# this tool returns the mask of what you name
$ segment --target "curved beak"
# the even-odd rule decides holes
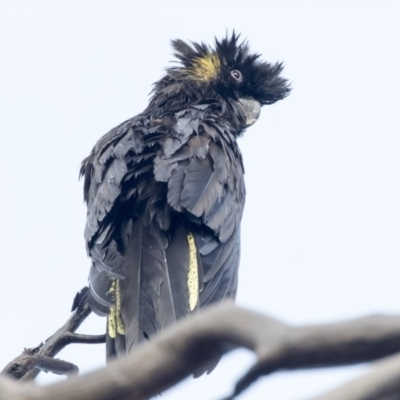
[[[248,127],[255,123],[259,117],[261,109],[261,104],[257,101],[258,100],[241,98],[240,100],[239,98],[239,103],[241,106],[243,111],[246,118],[246,127]]]

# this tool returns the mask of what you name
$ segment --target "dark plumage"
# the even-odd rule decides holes
[[[250,53],[246,43],[239,43],[238,36],[234,34],[221,41],[216,41],[215,48],[195,43],[189,45],[179,39],[172,42],[179,65],[167,69],[164,77],[155,83],[149,106],[140,114],[124,122],[102,137],[82,164],[81,173],[84,178],[84,197],[88,207],[85,237],[92,264],[89,276],[89,301],[94,312],[108,317],[107,334],[107,357],[125,353],[142,340],[150,337],[178,319],[199,308],[226,298],[235,298],[240,251],[240,224],[245,200],[244,171],[237,139],[244,129],[257,119],[261,106],[274,103],[289,94],[288,82],[280,76],[282,64],[270,64],[259,60],[259,55]]]

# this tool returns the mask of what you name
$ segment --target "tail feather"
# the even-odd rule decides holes
[[[182,225],[176,227],[170,240],[170,243],[166,251],[169,272],[171,283],[171,287],[175,310],[176,318],[179,319],[186,316],[189,311],[189,300],[190,294],[188,290],[189,258],[190,260],[189,248],[187,238],[188,233]]]
[[[124,264],[125,278],[120,280],[119,286],[121,301],[120,312],[125,332],[125,352],[129,352],[138,342],[151,336],[176,320],[175,311],[165,249],[166,240],[165,233],[159,229],[151,229],[145,226],[140,218],[131,225],[132,232],[128,237],[124,254]],[[115,351],[118,355],[120,349],[115,344]]]
[[[90,303],[93,310],[100,315],[107,315],[107,332],[106,349],[107,359],[127,353],[140,342],[150,338],[172,323],[200,307],[200,294],[203,284],[202,264],[196,236],[189,231],[183,224],[177,223],[170,227],[168,233],[156,223],[152,224],[142,217],[134,221],[130,220],[120,226],[122,242],[121,249],[116,246],[108,247],[106,253],[102,248],[103,244],[101,240],[93,247],[97,246],[93,264],[90,274]],[[115,269],[103,265],[113,265],[115,260]]]
[[[202,246],[199,251],[203,254],[202,258],[204,273],[204,287],[200,295],[201,299],[201,307],[206,306],[212,303],[218,302],[227,297],[235,299],[236,295],[238,267],[240,256],[240,251],[237,244],[240,239],[240,232],[238,232],[224,243],[218,243],[218,246],[214,247],[211,241]]]

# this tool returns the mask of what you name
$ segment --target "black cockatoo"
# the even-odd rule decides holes
[[[244,130],[257,120],[262,106],[272,104],[288,95],[290,90],[287,81],[280,76],[283,67],[281,63],[271,64],[260,60],[260,55],[250,53],[247,43],[239,41],[239,36],[234,33],[220,41],[216,40],[214,47],[196,43],[188,44],[181,40],[171,41],[179,64],[167,69],[165,76],[155,83],[148,107],[140,114],[124,122],[102,137],[82,164],[81,173],[84,177],[84,198],[87,203],[87,219],[85,233],[88,253],[92,261],[89,277],[89,301],[93,312],[107,317],[107,357],[127,353],[139,342],[152,336],[170,324],[201,307],[236,296],[240,253],[240,224],[245,201],[244,168],[237,140]]]

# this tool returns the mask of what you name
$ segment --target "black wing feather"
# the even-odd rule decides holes
[[[223,187],[217,178],[217,175],[213,168],[210,158],[206,158],[202,159],[198,157],[193,157],[190,163],[185,169],[185,175],[181,197],[181,202],[182,206],[194,215],[199,217],[203,215],[207,215],[211,210],[215,202],[219,200],[222,195]]]
[[[233,132],[226,123],[219,123],[217,116],[211,113],[208,104],[175,113],[169,120],[174,122],[166,129],[158,122],[142,115],[127,121],[102,138],[82,166],[81,173],[85,175],[85,198],[89,204],[85,235],[89,253],[93,262],[89,277],[90,285],[90,303],[94,311],[102,315],[107,314],[109,307],[115,304],[115,296],[110,291],[112,279],[118,279],[121,292],[121,316],[126,334],[107,338],[107,355],[123,354],[142,340],[152,336],[177,319],[184,317],[189,311],[188,272],[189,259],[188,234],[194,234],[198,252],[200,306],[221,300],[227,296],[235,298],[239,257],[239,224],[243,210],[244,196],[243,167]]]

